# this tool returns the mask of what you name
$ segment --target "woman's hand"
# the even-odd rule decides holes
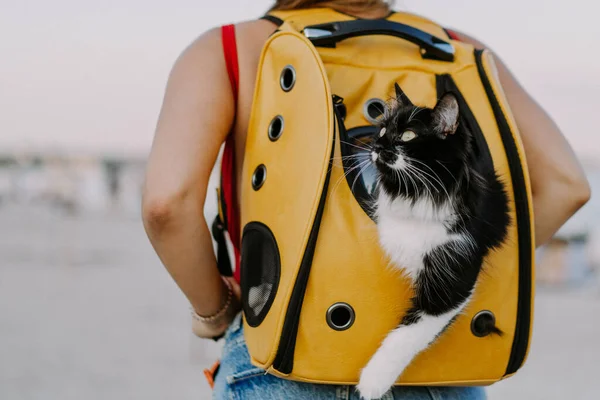
[[[233,277],[222,277],[223,282],[227,288],[225,298],[222,299],[222,307],[214,316],[203,317],[199,315],[197,311],[193,310],[192,317],[192,331],[198,336],[204,338],[220,338],[225,332],[233,319],[241,309],[241,291],[239,286]]]
[[[558,127],[549,116],[522,87],[501,60],[494,54],[501,83],[518,126],[525,151],[531,180],[535,225],[536,246],[540,246],[549,240],[565,222],[589,200],[591,194],[590,187],[584,172],[572,149]],[[477,48],[488,48],[480,42],[464,34],[456,32],[461,41],[472,44]]]

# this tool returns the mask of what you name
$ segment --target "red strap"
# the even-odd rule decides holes
[[[221,28],[222,34],[222,41],[225,59],[229,77],[231,84],[235,100],[237,100],[238,92],[239,72],[235,31],[235,25],[226,25]]]
[[[234,248],[235,267],[234,276],[237,281],[240,282],[240,230],[239,213],[237,207],[236,184],[234,162],[234,135],[230,133],[225,143],[224,153],[222,157],[221,174],[221,190],[225,205],[225,212],[227,223],[227,229]],[[237,104],[239,80],[239,72],[235,31],[235,25],[227,25],[222,27],[222,41],[225,60],[234,98]]]
[[[456,33],[456,32],[453,31],[449,29],[445,29],[445,30],[449,37],[453,40],[460,41],[460,39]]]

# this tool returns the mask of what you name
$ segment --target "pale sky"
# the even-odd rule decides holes
[[[0,152],[27,149],[108,152],[146,154],[150,146],[167,76],[176,57],[196,36],[213,26],[260,17],[272,2],[265,0],[93,0],[0,0]],[[457,28],[477,37],[495,50],[502,57],[524,85],[555,119],[577,151],[586,156],[600,157],[600,51],[598,43],[600,39],[599,4],[590,0],[548,1],[505,0],[499,1],[467,0],[407,0],[398,2],[396,7],[427,16],[447,26]]]

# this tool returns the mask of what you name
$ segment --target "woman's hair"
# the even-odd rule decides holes
[[[274,5],[271,10],[288,10],[318,7],[328,7],[336,10],[350,13],[381,9],[389,10],[394,0],[276,0]]]

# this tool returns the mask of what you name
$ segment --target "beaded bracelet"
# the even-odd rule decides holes
[[[210,323],[214,322],[219,318],[223,316],[228,310],[231,304],[233,296],[233,291],[231,283],[226,279],[221,279],[224,281],[228,289],[228,296],[226,301],[222,308],[216,313],[211,316],[205,317],[198,315],[192,306],[191,309],[192,317],[196,320],[200,322],[206,323]]]

